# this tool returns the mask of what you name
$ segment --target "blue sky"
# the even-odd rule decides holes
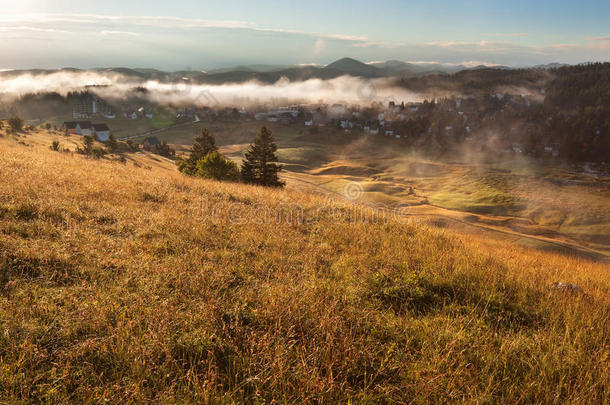
[[[365,61],[397,59],[407,61],[432,61],[446,63],[485,63],[517,66],[553,62],[577,63],[587,61],[610,61],[610,1],[523,0],[401,1],[396,0],[368,1],[271,1],[177,1],[169,2],[105,0],[101,2],[24,0],[0,0],[0,69],[17,68],[89,67],[104,66],[151,67],[162,69],[210,69],[240,64],[325,64],[346,55]]]

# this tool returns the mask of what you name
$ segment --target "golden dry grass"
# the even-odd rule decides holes
[[[45,146],[23,146],[7,135],[0,142],[0,402],[91,403],[107,402],[208,403],[290,403],[349,402],[426,403],[608,403],[610,396],[610,267],[587,260],[503,245],[496,241],[466,237],[393,218],[378,218],[377,213],[295,190],[273,190],[183,177],[167,161],[138,157],[139,164],[87,159],[77,154],[52,152]],[[586,295],[561,293],[549,287],[555,280],[581,285]],[[299,214],[287,219],[288,207]]]

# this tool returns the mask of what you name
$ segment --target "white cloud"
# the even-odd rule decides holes
[[[22,67],[66,65],[76,63],[75,59],[85,67],[90,64],[147,64],[162,68],[179,64],[192,65],[199,64],[220,67],[234,60],[243,63],[265,56],[278,62],[301,61],[327,62],[329,58],[350,55],[367,60],[407,59],[465,61],[489,60],[506,65],[519,65],[552,61],[575,62],[587,60],[610,60],[610,36],[583,38],[574,43],[533,45],[520,43],[519,39],[510,39],[528,36],[528,33],[488,33],[478,41],[457,38],[419,43],[411,43],[344,33],[320,32],[260,26],[252,22],[237,20],[219,20],[158,16],[130,16],[87,14],[0,14],[0,50],[4,54],[3,67],[15,67],[18,62]],[[98,39],[95,55],[84,58],[79,49]],[[20,48],[22,41],[38,41],[25,52]],[[114,41],[124,41],[124,47],[118,50],[107,45]],[[45,47],[45,41],[56,41],[52,55]],[[71,41],[63,41],[63,35],[69,35]],[[228,29],[236,35],[225,35]]]
[[[531,34],[522,32],[520,33],[489,33],[483,34],[483,36],[498,37],[527,37]]]
[[[322,38],[318,38],[315,42],[312,51],[312,57],[315,58],[322,52],[325,47],[326,44],[324,39]]]
[[[30,25],[53,26],[59,23],[73,25],[77,27],[84,27],[86,32],[86,26],[103,24],[108,29],[101,31],[107,35],[131,35],[138,34],[134,31],[124,29],[127,27],[142,27],[185,30],[194,29],[232,29],[249,30],[261,32],[272,32],[286,34],[299,35],[332,40],[360,43],[364,46],[371,46],[379,44],[389,45],[391,42],[372,42],[365,36],[336,33],[323,33],[289,29],[261,27],[251,22],[236,20],[214,20],[161,16],[123,16],[88,14],[24,14],[11,16],[10,23],[26,23]],[[38,28],[42,30],[61,32],[53,28]],[[3,21],[1,15],[0,21]]]
[[[600,37],[592,37],[586,39],[589,41],[595,41],[606,42],[610,42],[610,36],[604,36]]]
[[[104,30],[99,33],[100,35],[105,36],[112,36],[116,35],[121,36],[140,36],[141,34],[139,33],[127,31],[118,31],[108,30]]]
[[[375,41],[367,40],[368,41],[358,42],[352,44],[353,47],[362,48],[382,48],[386,49],[397,48],[402,47],[407,45],[406,43],[400,42],[379,41]]]
[[[61,33],[65,34],[70,32],[68,31],[50,28],[44,28],[28,26],[5,26],[0,28],[0,32],[10,32],[27,31],[31,32],[52,33]]]

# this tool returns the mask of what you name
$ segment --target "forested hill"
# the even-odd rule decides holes
[[[588,108],[595,108],[610,109],[610,63],[594,63],[594,64],[571,66],[555,69],[551,71],[553,78],[549,84],[546,95],[546,104],[566,110],[582,110]]]

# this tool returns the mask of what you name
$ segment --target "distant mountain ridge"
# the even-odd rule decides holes
[[[172,72],[167,72],[150,68],[134,68],[118,67],[87,69],[66,68],[58,69],[41,69],[0,71],[0,77],[12,77],[24,74],[40,75],[61,72],[67,72],[71,73],[91,71],[103,73],[115,73],[141,81],[150,80],[168,81],[189,80],[194,82],[216,84],[256,80],[267,83],[273,83],[284,77],[292,81],[299,81],[311,79],[331,79],[346,75],[357,77],[372,78],[392,77],[397,78],[413,78],[431,75],[450,75],[465,71],[488,69],[504,69],[509,70],[514,68],[497,65],[488,65],[468,66],[461,64],[447,64],[432,62],[413,63],[395,60],[364,63],[353,58],[345,57],[325,66],[313,65],[298,66],[278,65],[242,65],[234,67],[206,71],[200,70],[188,70]],[[569,65],[557,63],[551,63],[531,67],[537,69],[551,69],[564,67]]]

